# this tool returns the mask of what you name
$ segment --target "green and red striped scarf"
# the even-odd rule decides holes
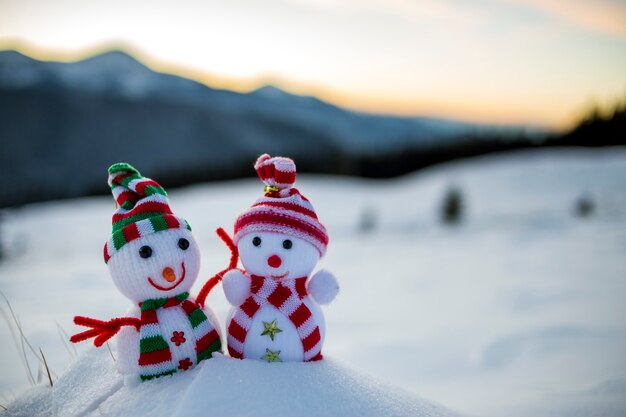
[[[162,334],[158,319],[157,310],[161,308],[170,308],[180,306],[184,310],[191,325],[195,341],[196,364],[205,359],[210,358],[212,353],[221,350],[221,343],[219,334],[200,307],[193,299],[188,299],[190,294],[186,292],[171,298],[148,299],[140,304],[141,312],[140,339],[140,355],[139,360],[140,376],[143,381],[175,373],[177,368],[172,359],[172,354],[168,344]]]

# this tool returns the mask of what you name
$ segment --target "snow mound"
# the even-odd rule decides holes
[[[9,405],[5,412],[0,412],[1,417],[38,416],[94,417],[104,415],[111,417],[141,416],[158,417],[188,417],[214,415],[223,417],[234,416],[276,417],[321,415],[349,417],[387,416],[402,417],[454,417],[459,415],[439,406],[396,388],[382,383],[371,377],[358,373],[332,360],[326,360],[314,363],[269,363],[249,360],[238,360],[218,354],[189,371],[141,383],[135,386],[124,386],[112,356],[106,348],[98,349],[93,348],[78,357],[55,383],[53,388],[38,386],[26,391]]]
[[[121,375],[117,372],[113,358],[106,348],[98,349],[93,348],[87,351],[72,362],[68,368],[54,385],[52,392],[52,402],[53,416],[73,416],[84,415],[96,409],[123,385]]]
[[[51,389],[47,386],[40,385],[33,387],[19,396],[7,407],[6,411],[0,411],[0,416],[5,417],[47,417],[51,415],[50,411],[51,405]]]
[[[455,416],[452,412],[396,388],[381,383],[375,379],[356,372],[332,360],[326,360],[314,363],[268,363],[251,360],[237,360],[221,355],[207,362],[198,372],[196,379],[181,399],[174,417],[189,417],[210,415],[225,416],[285,417],[318,415],[347,417],[386,416],[407,416],[416,417]]]

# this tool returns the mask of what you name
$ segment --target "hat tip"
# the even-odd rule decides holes
[[[291,158],[279,156],[272,157],[268,154],[262,154],[257,160],[255,164],[255,169],[261,181],[265,183],[266,187],[269,187],[275,191],[291,188],[294,184],[296,179],[296,167],[295,163]]]
[[[113,174],[122,172],[133,173],[139,175],[141,175],[138,170],[131,165],[131,164],[124,162],[118,162],[113,164],[108,168],[108,172],[109,174]]]

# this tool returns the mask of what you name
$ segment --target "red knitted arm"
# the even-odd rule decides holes
[[[230,270],[236,268],[239,258],[238,248],[234,243],[232,239],[223,228],[219,228],[215,231],[218,235],[228,247],[231,252],[231,256],[229,264],[227,268],[217,273],[207,281],[198,294],[196,300],[199,305],[203,307],[207,296],[210,292],[221,280],[224,274]]]
[[[74,335],[69,339],[73,343],[77,343],[94,337],[94,344],[96,347],[100,347],[120,330],[122,326],[134,326],[139,332],[141,321],[137,318],[127,317],[119,318],[115,318],[108,321],[103,321],[81,316],[74,316],[74,323],[81,326],[92,327],[90,329]]]

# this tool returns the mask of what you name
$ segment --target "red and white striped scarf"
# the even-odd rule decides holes
[[[311,311],[302,300],[307,295],[306,282],[307,277],[303,277],[279,282],[271,278],[251,275],[251,294],[237,309],[228,326],[228,349],[231,357],[241,359],[243,358],[243,347],[254,316],[261,308],[269,304],[273,306],[292,322],[297,330],[304,352],[304,361],[314,361],[322,359],[321,349],[322,345],[320,331]]]

